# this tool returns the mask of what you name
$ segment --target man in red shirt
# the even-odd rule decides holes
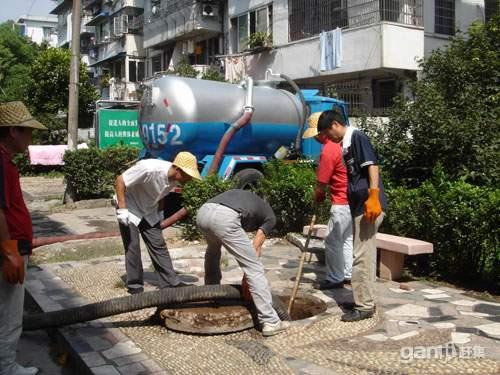
[[[324,145],[320,155],[320,159],[316,174],[317,178],[314,196],[317,203],[323,202],[326,198],[325,190],[329,187],[332,205],[328,225],[328,233],[325,239],[325,260],[327,271],[325,280],[313,285],[317,289],[324,290],[344,287],[343,283],[350,283],[352,271],[353,251],[352,219],[347,196],[347,190],[348,184],[347,171],[343,162],[342,151],[340,145],[329,140],[324,136],[318,134],[317,123],[321,112],[311,114],[308,122],[309,127],[304,133],[303,138],[312,138]]]
[[[38,373],[37,367],[24,367],[16,363],[16,348],[21,333],[24,301],[24,279],[27,266],[28,257],[31,253],[32,239],[33,235],[31,218],[22,196],[18,171],[11,158],[16,154],[26,152],[32,140],[32,129],[47,129],[43,125],[34,119],[22,102],[0,103],[0,271],[0,375],[29,375]]]

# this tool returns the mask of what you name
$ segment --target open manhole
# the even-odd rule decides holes
[[[213,301],[195,303],[181,304],[162,309],[159,312],[160,319],[167,328],[175,331],[198,334],[221,334],[237,332],[251,328],[255,326],[255,314],[252,307],[247,306],[240,300],[229,301],[225,301],[211,302]],[[301,320],[324,312],[327,308],[325,302],[314,296],[299,294],[296,298],[290,315],[292,320]],[[276,296],[282,303],[284,309],[286,310],[290,297],[289,295],[280,295]]]

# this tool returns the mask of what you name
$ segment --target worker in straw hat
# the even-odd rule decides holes
[[[192,179],[201,179],[198,169],[196,157],[188,152],[180,152],[172,162],[156,159],[142,159],[118,177],[115,184],[117,207],[116,213],[125,251],[125,255],[128,293],[133,294],[140,293],[144,290],[143,271],[141,258],[139,234],[143,238],[158,276],[159,288],[176,287],[186,285],[179,278],[173,268],[172,262],[160,227],[163,210],[163,198],[176,186]]]
[[[317,125],[322,112],[315,112],[309,118],[308,122],[309,128],[303,133],[303,138],[314,138],[323,145],[316,174],[316,184],[314,192],[314,199],[316,203],[322,203],[326,198],[325,190],[329,188],[331,201],[330,217],[328,223],[328,231],[325,240],[325,250],[326,276],[324,280],[314,284],[313,287],[320,290],[343,288],[345,283],[350,283],[352,273],[353,253],[353,242],[352,221],[347,194],[348,184],[347,171],[343,162],[341,146],[331,141],[325,136],[318,134]]]
[[[23,367],[16,362],[16,348],[21,333],[24,301],[24,281],[28,259],[32,249],[32,239],[33,235],[31,218],[24,201],[21,189],[18,171],[12,160],[14,154],[25,153],[32,141],[32,133],[33,129],[47,130],[45,126],[35,120],[22,102],[0,103],[0,263],[1,267],[0,272],[0,374],[24,375],[35,374],[39,371],[36,367]]]

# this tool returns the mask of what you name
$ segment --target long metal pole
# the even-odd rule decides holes
[[[78,126],[78,120],[79,108],[78,103],[79,99],[79,79],[80,57],[80,37],[81,19],[80,15],[81,11],[81,0],[73,0],[72,13],[72,29],[71,52],[70,80],[69,85],[68,121],[68,150],[76,150],[77,146]]]

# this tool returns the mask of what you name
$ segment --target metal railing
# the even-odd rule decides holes
[[[417,26],[423,26],[423,0],[309,0],[288,0],[290,41],[304,39],[338,27],[345,28],[351,28],[385,21]]]

